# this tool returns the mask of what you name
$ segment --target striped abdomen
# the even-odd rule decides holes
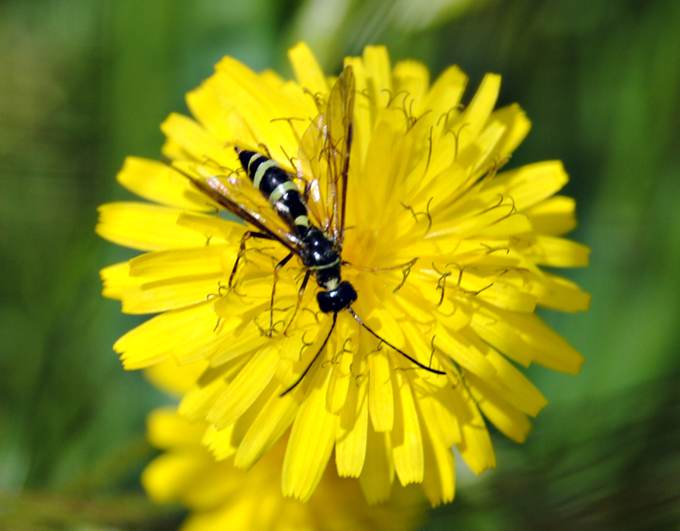
[[[282,218],[298,236],[304,236],[310,226],[306,205],[297,187],[290,177],[289,173],[282,169],[278,163],[260,153],[251,151],[244,151],[237,148],[237,152],[242,166],[255,186],[275,209]]]

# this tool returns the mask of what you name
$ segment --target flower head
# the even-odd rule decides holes
[[[333,133],[330,102],[341,89],[324,75],[308,49],[300,44],[289,52],[297,81],[285,81],[272,72],[255,73],[229,57],[218,63],[215,74],[186,98],[196,120],[172,114],[161,127],[168,138],[163,150],[171,165],[130,157],[118,177],[123,186],[156,203],[121,203],[102,206],[98,233],[117,243],[150,252],[102,271],[105,295],[123,300],[123,312],[160,314],[123,336],[115,345],[127,369],[142,368],[171,357],[184,366],[200,361],[208,366],[179,407],[183,417],[210,423],[204,440],[218,459],[232,459],[236,468],[250,468],[290,429],[283,467],[283,494],[307,500],[321,479],[333,451],[339,476],[358,477],[367,499],[373,503],[389,496],[395,475],[402,484],[421,483],[432,505],[452,500],[454,493],[454,462],[450,447],[454,444],[474,472],[496,466],[486,420],[514,441],[523,442],[531,428],[527,416],[535,416],[547,402],[516,366],[534,362],[561,372],[578,373],[583,358],[534,314],[536,306],[571,312],[587,309],[590,297],[569,281],[540,268],[585,266],[589,249],[559,236],[575,226],[573,199],[555,195],[568,180],[560,162],[543,162],[500,173],[500,169],[528,132],[530,123],[517,105],[494,110],[501,78],[489,74],[466,106],[460,105],[467,78],[456,66],[448,69],[431,85],[426,67],[410,60],[391,66],[385,48],[367,47],[362,58],[347,58],[355,85],[353,110],[347,134],[353,133],[347,174],[345,231],[341,249],[342,279],[355,288],[358,299],[340,312],[321,313],[312,280],[301,290],[308,269],[279,240],[250,237],[245,232],[268,227],[274,232],[286,224],[247,178],[233,146],[259,152],[298,177],[294,180],[307,198],[311,220],[327,219],[334,193],[328,189],[328,150],[343,151],[338,145],[348,137]],[[231,199],[254,214],[249,227],[214,214],[217,203],[205,193],[207,180],[229,188]]]

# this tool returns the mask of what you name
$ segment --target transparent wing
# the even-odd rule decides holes
[[[307,183],[307,203],[311,215],[321,229],[341,247],[344,239],[345,217],[345,208],[351,144],[355,88],[355,82],[351,66],[347,66],[338,78],[331,91],[324,111],[313,120],[301,139],[298,156],[298,177],[305,179]]]
[[[324,149],[324,132],[326,128],[326,115],[322,113],[315,118],[302,136],[298,152],[297,177],[305,181],[305,197],[309,212],[315,224],[328,234],[330,230],[330,217],[331,213],[327,211],[326,188],[326,177],[328,173],[327,164],[322,156]]]
[[[299,256],[301,249],[301,242],[295,235],[291,233],[283,221],[255,187],[246,175],[233,173],[226,175],[206,166],[194,164],[186,165],[175,162],[172,166],[188,178],[209,198],[255,228],[277,240],[288,249]]]

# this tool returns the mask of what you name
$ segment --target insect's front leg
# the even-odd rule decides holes
[[[272,240],[276,240],[271,236],[264,233],[260,233],[252,231],[246,231],[243,235],[240,242],[239,251],[236,258],[232,271],[229,278],[228,287],[230,290],[233,286],[233,283],[239,263],[241,259],[245,254],[246,248],[246,241],[252,238],[257,239]]]

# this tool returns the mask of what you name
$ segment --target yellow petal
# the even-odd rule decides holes
[[[224,240],[233,245],[239,241],[247,230],[244,224],[239,220],[237,222],[221,219],[214,216],[209,216],[191,214],[186,212],[181,214],[177,220],[178,225],[187,228],[204,235],[206,247],[216,243],[220,245],[219,239]]]
[[[223,274],[215,274],[186,276],[149,282],[129,289],[125,291],[122,298],[123,305],[122,312],[132,314],[143,314],[154,313],[191,306],[205,301],[218,294]]]
[[[423,441],[424,453],[426,463],[422,486],[431,506],[435,507],[442,503],[448,503],[453,501],[455,493],[455,464],[453,454],[449,445],[441,443],[430,428],[433,417],[424,417]]]
[[[472,315],[471,328],[480,338],[494,347],[514,361],[526,367],[528,367],[532,360],[532,349],[528,348],[526,344],[510,324],[503,321],[501,317],[496,315],[487,308],[481,308]]]
[[[300,42],[288,51],[288,56],[298,82],[303,87],[309,90],[311,94],[324,94],[328,92],[330,87],[328,86],[325,75],[322,70],[312,52],[305,43]]]
[[[370,102],[366,98],[356,97],[355,100],[352,147],[350,155],[349,178],[349,193],[356,188],[358,184],[356,180],[358,171],[363,166],[371,136],[373,121],[371,117],[374,110]],[[363,61],[359,58],[346,58],[345,65],[352,66],[354,74],[357,95],[366,93],[368,85]],[[354,209],[349,209],[348,215]]]
[[[421,410],[423,419],[427,422],[431,437],[436,436],[441,444],[448,448],[460,441],[461,437],[459,424],[455,412],[455,407],[453,394],[454,392],[451,387],[445,387],[432,394],[427,394],[418,398],[418,406]]]
[[[495,369],[491,363],[486,359],[485,354],[488,348],[479,342],[474,340],[473,335],[462,332],[449,332],[443,325],[437,328],[435,339],[437,348],[450,357],[459,365],[483,378],[492,377],[495,373]]]
[[[500,159],[511,155],[527,135],[531,127],[531,123],[522,109],[517,104],[513,104],[506,107],[494,111],[492,115],[492,119],[500,121],[506,125],[506,133],[499,146],[499,155]]]
[[[192,481],[188,482],[184,485],[184,491],[181,502],[193,511],[201,513],[211,510],[225,501],[237,497],[243,488],[244,478],[227,463],[212,462],[203,467]],[[202,453],[208,454],[204,450]]]
[[[428,235],[427,239],[445,237],[458,239],[489,236],[499,237],[506,235],[513,235],[531,232],[531,225],[525,216],[513,215],[514,207],[511,200],[505,200],[501,205],[495,200],[496,206],[489,205],[488,209],[480,211],[476,209],[467,217],[452,225],[447,217],[442,217],[440,221],[433,221],[432,230]]]
[[[274,374],[278,357],[278,349],[274,347],[266,347],[259,350],[255,354],[229,385],[228,389],[214,404],[207,417],[208,421],[214,424],[228,426],[237,420],[255,400],[269,383]]]
[[[486,418],[490,420],[504,435],[516,442],[523,443],[531,429],[531,425],[524,414],[502,399],[482,380],[474,377],[474,375],[470,375],[466,380],[471,393],[479,405]]]
[[[193,347],[190,351],[193,359],[187,360],[187,362],[201,359],[203,349],[221,339],[213,333],[217,320],[210,303],[205,303],[200,305],[186,309],[166,312],[149,320],[121,337],[114,345],[114,350],[122,354],[121,358],[126,369],[142,368],[162,360],[171,354],[181,359],[187,343]]]
[[[423,481],[424,465],[423,446],[419,419],[410,384],[404,374],[396,374],[397,387],[397,400],[395,400],[395,420],[392,432],[393,459],[396,473],[402,486],[412,483],[419,483]]]
[[[291,496],[307,502],[321,478],[328,462],[334,445],[337,417],[327,411],[325,405],[329,371],[324,369],[319,375],[320,384],[313,388],[307,398],[300,407],[292,429],[284,460],[282,475],[282,491],[285,496]]]
[[[484,196],[497,195],[512,197],[516,210],[522,211],[537,204],[553,195],[563,187],[569,180],[561,161],[546,161],[527,165],[514,170],[502,173],[492,180],[484,189]]]
[[[342,477],[359,477],[364,465],[366,454],[368,422],[368,405],[367,386],[364,379],[359,385],[350,385],[347,401],[340,415],[336,438],[336,463],[338,475]]]
[[[144,377],[156,387],[169,395],[179,399],[190,391],[201,375],[207,367],[207,363],[203,361],[196,362],[190,365],[179,366],[174,359],[168,359],[148,367],[144,371]]]
[[[394,466],[392,458],[392,451],[390,437],[390,433],[377,433],[370,425],[368,429],[367,440],[366,458],[360,478],[360,484],[366,500],[370,504],[375,504],[387,500],[390,495],[394,478]]]
[[[165,503],[177,500],[188,484],[195,480],[196,474],[212,462],[208,453],[186,452],[177,451],[170,453],[166,453],[157,458],[145,468],[141,478],[142,483],[150,498],[157,503]]]
[[[231,503],[223,504],[214,510],[195,511],[183,522],[181,527],[182,531],[208,531],[249,529],[258,530],[281,529],[281,531],[293,531],[284,524],[289,520],[297,523],[304,520],[305,512],[301,511],[303,516],[295,514],[294,510],[278,496],[266,491],[257,494],[236,490],[233,498],[226,495],[222,499],[229,499]],[[301,524],[300,529],[307,531],[309,529]]]
[[[459,149],[462,150],[473,141],[485,125],[495,105],[498,95],[500,87],[501,77],[495,74],[486,74],[472,100],[467,108],[462,114],[458,123],[466,125],[460,129],[459,138]]]
[[[112,265],[105,268],[100,271],[100,275],[103,281],[104,286],[102,295],[108,298],[120,300],[123,294],[126,290],[138,285],[145,280],[136,278],[130,277],[129,270],[129,262],[124,262]]]
[[[349,387],[353,378],[351,376],[351,366],[353,359],[352,353],[344,353],[339,356],[339,361],[334,362],[331,367],[331,375],[328,389],[327,404],[327,408],[329,412],[339,414],[345,405]],[[338,337],[347,337],[346,335],[338,334]]]
[[[186,392],[182,400],[178,409],[178,413],[183,417],[193,421],[200,420],[205,420],[205,418],[215,400],[224,392],[224,382],[222,378],[217,378],[208,382],[203,382],[199,379],[194,386]]]
[[[565,339],[551,329],[536,315],[513,314],[507,318],[510,325],[519,332],[520,336],[528,345],[534,349],[534,361],[553,370],[570,374],[577,374],[584,360],[583,356],[576,351]]]
[[[526,210],[525,213],[529,218],[536,233],[557,236],[567,233],[576,226],[575,209],[575,202],[573,198],[558,195],[550,198]]]
[[[117,244],[138,250],[149,251],[169,249],[184,247],[194,247],[206,244],[205,238],[200,234],[177,225],[177,219],[182,211],[177,209],[142,203],[110,203],[99,207],[99,222],[95,230],[102,237]]]
[[[358,335],[357,323],[345,312],[339,315],[335,333],[329,342],[327,350],[335,354],[330,361],[331,372],[327,398],[327,408],[330,413],[340,414],[347,398],[349,388],[354,379],[352,375],[352,366],[354,362],[354,354],[357,350],[356,345],[352,351],[353,338]]]
[[[489,287],[478,294],[478,298],[497,307],[518,312],[534,312],[536,304],[536,297],[509,283],[504,282],[502,278],[496,281]]]
[[[272,381],[234,423],[228,426],[221,419],[211,426],[211,430],[207,431],[203,441],[209,448],[218,460],[234,456],[253,425],[257,422],[263,407],[267,405],[273,396],[280,396],[278,382]],[[235,370],[229,374],[225,374],[224,378],[226,382],[232,382],[240,370]],[[211,418],[218,412],[214,404],[204,417]],[[229,393],[229,387],[222,385],[223,395]]]
[[[550,236],[537,235],[528,242],[529,247],[523,250],[523,254],[530,257],[536,264],[554,267],[582,267],[588,265],[588,261],[590,250],[587,246],[566,239]]]
[[[247,128],[251,133],[255,144],[264,144],[269,150],[273,158],[283,161],[287,160],[286,153],[292,154],[296,153],[299,142],[287,121],[282,119],[294,117],[299,118],[307,118],[298,114],[294,110],[281,104],[281,94],[273,91],[266,84],[260,83],[256,74],[239,62],[226,56],[216,67],[215,83],[217,84],[222,101],[232,105],[231,112],[236,114],[245,123]]]
[[[192,249],[172,250],[147,253],[133,259],[129,263],[130,276],[164,278],[215,273],[222,272],[220,257],[226,252],[236,252],[237,246],[233,245],[206,245]]]
[[[238,168],[238,159],[232,146],[227,146],[206,131],[192,119],[173,112],[161,125],[162,132],[180,146],[184,152],[194,159],[200,162],[207,160],[215,161],[221,166]]]
[[[466,148],[461,150],[455,161],[464,167],[470,168],[471,172],[477,173],[478,172],[486,173],[496,162],[499,157],[499,148],[501,140],[504,136],[506,129],[505,125],[498,121],[494,120],[483,128],[476,138],[470,142]]]
[[[386,105],[393,93],[391,65],[387,50],[384,46],[368,46],[364,49],[363,58],[367,77],[369,80],[369,89],[371,96],[371,100],[375,102],[381,102],[382,106]]]
[[[368,402],[370,415],[373,427],[378,432],[384,432],[391,431],[394,423],[394,407],[392,387],[392,376],[388,359],[384,353],[376,352],[368,356],[369,378],[369,398]]]
[[[577,374],[583,362],[583,357],[563,338],[553,331],[535,314],[522,314],[496,309],[492,311],[487,310],[487,314],[483,316],[482,312],[476,312],[472,322],[472,326],[478,334],[504,354],[518,362],[532,360],[551,369],[571,374]]]
[[[388,295],[385,299],[385,305],[396,313],[404,312],[413,321],[420,323],[431,323],[432,319],[432,308],[423,301],[422,296],[422,292],[410,286],[405,286],[395,294]],[[413,337],[421,334],[416,332],[407,333],[405,330],[404,332],[407,337]],[[412,325],[407,322],[406,325]]]
[[[229,343],[222,344],[222,348],[209,356],[208,355],[211,366],[217,366],[250,353],[254,353],[267,344],[270,338],[262,334],[261,330],[254,321],[249,321],[237,330],[225,334],[221,334],[229,337]],[[217,330],[219,333],[221,325],[217,325]]]
[[[209,426],[204,435],[202,443],[211,453],[216,460],[221,461],[232,457],[236,452],[238,447],[239,439],[237,432],[237,427],[233,424],[218,430],[214,425]]]
[[[390,174],[384,168],[390,164],[394,131],[388,122],[380,122],[372,133],[371,139],[367,151],[363,171],[365,175],[374,175],[378,177]],[[376,178],[371,184],[371,194],[358,194],[354,206],[358,219],[362,224],[372,228],[379,226],[383,221],[381,206],[386,204],[386,197],[391,184],[386,178]]]
[[[537,303],[548,308],[567,312],[586,311],[590,305],[591,295],[583,291],[574,283],[564,278],[547,273],[546,272],[544,281],[541,285],[542,289],[539,294]]]
[[[491,224],[484,228],[479,230],[478,236],[485,237],[494,237],[499,238],[510,236],[510,237],[529,233],[532,231],[531,222],[524,216],[520,214],[513,214]]]
[[[167,449],[175,447],[187,446],[191,447],[199,444],[205,431],[205,424],[201,423],[192,423],[185,419],[177,415],[175,408],[167,407],[157,409],[151,412],[147,418],[147,437],[150,443],[156,447],[162,449]]]
[[[281,397],[279,392],[275,392],[261,410],[242,440],[235,457],[234,463],[237,468],[248,469],[278,440],[289,427],[298,414],[299,404],[292,398],[291,393]]]
[[[203,83],[200,87],[188,93],[186,97],[187,104],[192,114],[199,122],[203,127],[217,138],[224,142],[233,141],[236,137],[226,118],[228,107],[223,106],[215,90],[215,84],[212,78]]]
[[[461,428],[461,441],[456,445],[461,455],[473,472],[479,474],[488,468],[494,468],[496,464],[496,458],[487,428],[476,404],[464,386],[460,384],[455,391],[455,405]]]
[[[410,60],[397,62],[393,70],[394,93],[398,94],[403,91],[406,93],[405,97],[405,101],[410,102],[412,99],[420,104],[429,87],[429,72],[426,66],[419,62]],[[419,107],[415,112],[421,113],[429,109],[422,109]]]
[[[205,211],[210,209],[201,193],[195,188],[187,178],[174,170],[170,165],[155,161],[134,157],[128,157],[117,177],[120,183],[135,194],[145,199],[173,207],[198,211]]]
[[[496,369],[496,373],[493,378],[484,380],[487,387],[492,387],[497,395],[524,413],[535,416],[547,405],[547,401],[542,394],[527,377],[495,350],[491,349],[488,355],[489,361],[493,364]],[[471,375],[467,374],[466,379]]]
[[[464,92],[467,82],[467,76],[456,66],[451,66],[446,69],[437,79],[432,86],[426,100],[422,103],[421,112],[432,109],[433,118],[437,120],[451,111],[456,112],[448,118],[455,118],[457,113],[456,109]],[[441,120],[445,129],[447,128],[445,120]]]

